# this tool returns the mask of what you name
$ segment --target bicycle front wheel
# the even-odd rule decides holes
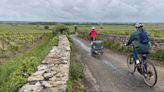
[[[153,87],[157,82],[157,72],[155,67],[152,62],[148,61],[146,67],[144,65],[144,71],[146,72],[143,73],[144,81],[148,86]]]
[[[133,56],[133,54],[129,54],[127,57],[127,63],[130,73],[132,73],[132,75],[135,71],[136,70],[135,63]]]

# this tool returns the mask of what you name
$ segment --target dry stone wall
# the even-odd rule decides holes
[[[99,33],[98,36],[99,37],[105,41],[111,41],[116,42],[122,44],[128,43],[127,42],[129,38],[128,36],[122,36],[116,35],[102,34]],[[155,50],[160,49],[164,49],[164,38],[152,38],[153,49],[157,49]]]
[[[23,86],[19,91],[20,92],[65,92],[66,90],[66,84],[69,78],[69,74],[70,58],[70,46],[69,41],[65,35],[61,35],[63,36],[59,36],[59,41],[58,46],[54,46],[53,48],[45,58],[42,62],[42,64],[37,67],[37,71],[31,75],[28,79],[28,83]]]
[[[107,34],[99,33],[98,32],[97,37],[105,41],[106,42],[112,42],[110,41],[122,44],[128,43],[127,42],[129,38],[129,36],[117,35],[113,35]],[[152,38],[151,40],[152,42],[153,50],[164,49],[164,38]],[[77,34],[82,34],[86,36],[84,37],[88,36],[88,33],[86,32],[80,32]]]

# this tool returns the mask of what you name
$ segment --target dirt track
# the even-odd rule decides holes
[[[78,53],[82,58],[82,60],[81,60],[88,68],[92,75],[96,80],[96,82],[95,86],[99,85],[98,86],[98,91],[96,91],[97,92],[164,92],[164,67],[157,65],[156,66],[158,74],[158,81],[156,85],[152,88],[151,88],[146,85],[145,84],[141,75],[137,72],[133,75],[129,73],[126,63],[126,55],[123,55],[113,51],[105,49],[104,51],[104,55],[100,57],[93,57],[90,55],[90,51],[89,42],[86,41],[78,38],[76,36],[72,36],[72,38],[77,49]],[[95,87],[88,86],[87,91],[88,92],[96,92],[94,91],[96,90]]]

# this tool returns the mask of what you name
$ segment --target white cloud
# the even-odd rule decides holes
[[[162,0],[1,0],[0,7],[0,20],[15,20],[24,21],[28,20],[33,21],[39,20],[38,21],[84,21],[92,22],[94,21],[107,22],[135,22],[139,21],[150,22],[164,22],[163,18],[164,14],[164,9],[161,8],[164,6],[164,1]]]

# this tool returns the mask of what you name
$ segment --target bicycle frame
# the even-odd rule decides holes
[[[141,64],[139,68],[141,69],[141,74],[145,73],[146,71],[147,73],[147,59],[146,61],[147,56],[145,59],[142,55],[142,53],[139,58],[140,58],[140,62]]]

